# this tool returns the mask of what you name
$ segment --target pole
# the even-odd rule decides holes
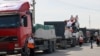
[[[33,21],[32,22],[34,25],[35,21],[35,4],[36,4],[35,0],[31,1],[33,2],[32,7],[33,7],[32,10],[32,19]]]
[[[89,33],[91,33],[90,36],[90,37],[91,49],[93,49],[93,36],[91,32]],[[89,28],[91,28],[91,19],[89,14]]]
[[[90,14],[89,17],[89,28],[91,28],[91,23]]]

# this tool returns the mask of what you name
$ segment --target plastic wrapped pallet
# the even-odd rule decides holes
[[[44,25],[36,24],[35,27],[36,32],[35,33],[35,37],[41,38],[42,36],[43,38],[43,31],[44,33],[43,26]]]
[[[66,29],[64,34],[65,36],[65,38],[71,38],[72,36],[72,34],[70,30]]]
[[[55,35],[54,27],[50,25],[44,25],[38,24],[35,26],[36,32],[35,33],[35,37],[40,38],[49,39],[57,37]]]

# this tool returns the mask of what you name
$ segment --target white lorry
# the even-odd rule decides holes
[[[56,49],[56,38],[54,26],[50,25],[45,25],[37,24],[34,26],[35,30],[35,39],[34,37],[35,43],[35,51],[41,50],[47,53],[51,53],[55,51]]]
[[[68,47],[70,45],[72,47],[76,46],[77,42],[78,44],[79,31],[78,32],[79,27],[78,21],[74,23],[75,24],[71,26],[71,29],[67,27],[66,28],[66,23],[68,22],[62,21],[48,21],[44,22],[44,25],[54,25],[56,36],[56,45],[61,48],[65,48],[64,49]],[[77,25],[78,27],[76,27]]]

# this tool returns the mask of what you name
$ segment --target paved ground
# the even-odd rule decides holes
[[[86,43],[88,44],[85,44],[81,47],[77,46],[73,48],[69,48],[64,50],[58,50],[54,53],[50,54],[43,54],[41,53],[35,56],[100,56],[100,47],[97,47],[95,43],[93,45],[93,49],[90,48],[90,43]],[[21,56],[19,55],[18,55],[16,56]],[[12,56],[14,56],[13,54]]]

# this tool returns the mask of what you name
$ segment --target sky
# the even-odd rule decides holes
[[[36,1],[35,10],[35,23],[38,24],[36,23],[43,24],[45,20],[46,21],[60,21],[69,20],[72,14],[74,16],[74,18],[77,14],[79,18],[78,20],[80,24],[80,27],[95,28],[96,28],[100,29],[100,21],[99,23],[100,19],[100,0],[34,0]],[[30,1],[30,2],[33,0],[4,0],[0,0],[1,1],[0,3],[6,2],[4,3],[10,2],[11,4],[11,1],[13,2],[24,1]]]
[[[35,12],[36,12],[35,15],[35,23],[38,23],[43,24],[45,20],[46,21],[62,21],[70,19],[70,16],[73,15],[75,17],[77,14],[79,18],[80,27],[95,28],[100,28],[100,21],[99,23],[100,19],[100,6],[99,8],[100,4],[100,0],[36,0],[36,4],[35,7],[36,5]]]

